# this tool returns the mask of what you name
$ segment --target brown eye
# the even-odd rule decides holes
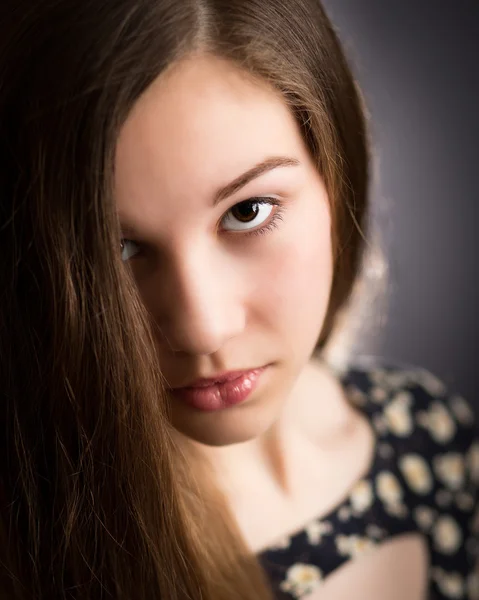
[[[279,204],[274,198],[254,198],[239,203],[232,207],[223,220],[223,227],[228,230],[233,231],[247,231],[256,227],[260,226],[267,221],[275,206]]]
[[[248,223],[258,215],[260,208],[259,210],[258,202],[248,201],[236,205],[232,209],[232,215],[236,218],[243,223]]]

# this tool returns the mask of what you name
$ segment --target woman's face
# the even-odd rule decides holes
[[[197,408],[172,393],[172,424],[182,433],[199,442],[210,445],[223,445],[249,440],[262,434],[274,423],[315,348],[327,308],[332,278],[331,224],[328,199],[323,182],[312,161],[296,123],[280,96],[264,84],[258,83],[229,62],[206,56],[181,61],[155,81],[138,101],[120,133],[116,161],[116,201],[123,232],[122,258],[131,265],[140,293],[158,328],[158,350],[161,369],[170,387],[184,386],[196,379],[234,370],[252,369],[269,365],[261,374],[253,391],[240,404]]]

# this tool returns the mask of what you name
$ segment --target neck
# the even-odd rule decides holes
[[[330,405],[329,414],[333,413],[332,393],[337,392],[338,384],[329,372],[316,359],[305,366],[293,387],[279,415],[272,425],[262,434],[256,438],[243,442],[220,447],[211,447],[198,444],[199,450],[211,463],[220,486],[230,495],[249,493],[254,487],[256,481],[261,482],[268,481],[282,494],[288,496],[294,492],[288,464],[296,464],[302,455],[309,456],[313,447],[318,443],[318,423],[325,419],[320,416],[321,407],[326,401]]]

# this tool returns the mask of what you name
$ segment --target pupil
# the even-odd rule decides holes
[[[258,202],[247,201],[238,205],[233,209],[238,213],[234,216],[243,222],[247,222],[255,218],[258,213]]]

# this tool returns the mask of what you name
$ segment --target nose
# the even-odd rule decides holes
[[[235,277],[235,270],[218,259],[206,258],[202,252],[191,252],[187,259],[183,256],[181,261],[170,261],[167,274],[162,273],[160,285],[162,289],[158,292],[160,308],[157,323],[162,341],[170,351],[187,353],[191,355],[207,355],[214,354],[230,339],[241,333],[245,324],[244,308],[241,302],[238,277]]]

